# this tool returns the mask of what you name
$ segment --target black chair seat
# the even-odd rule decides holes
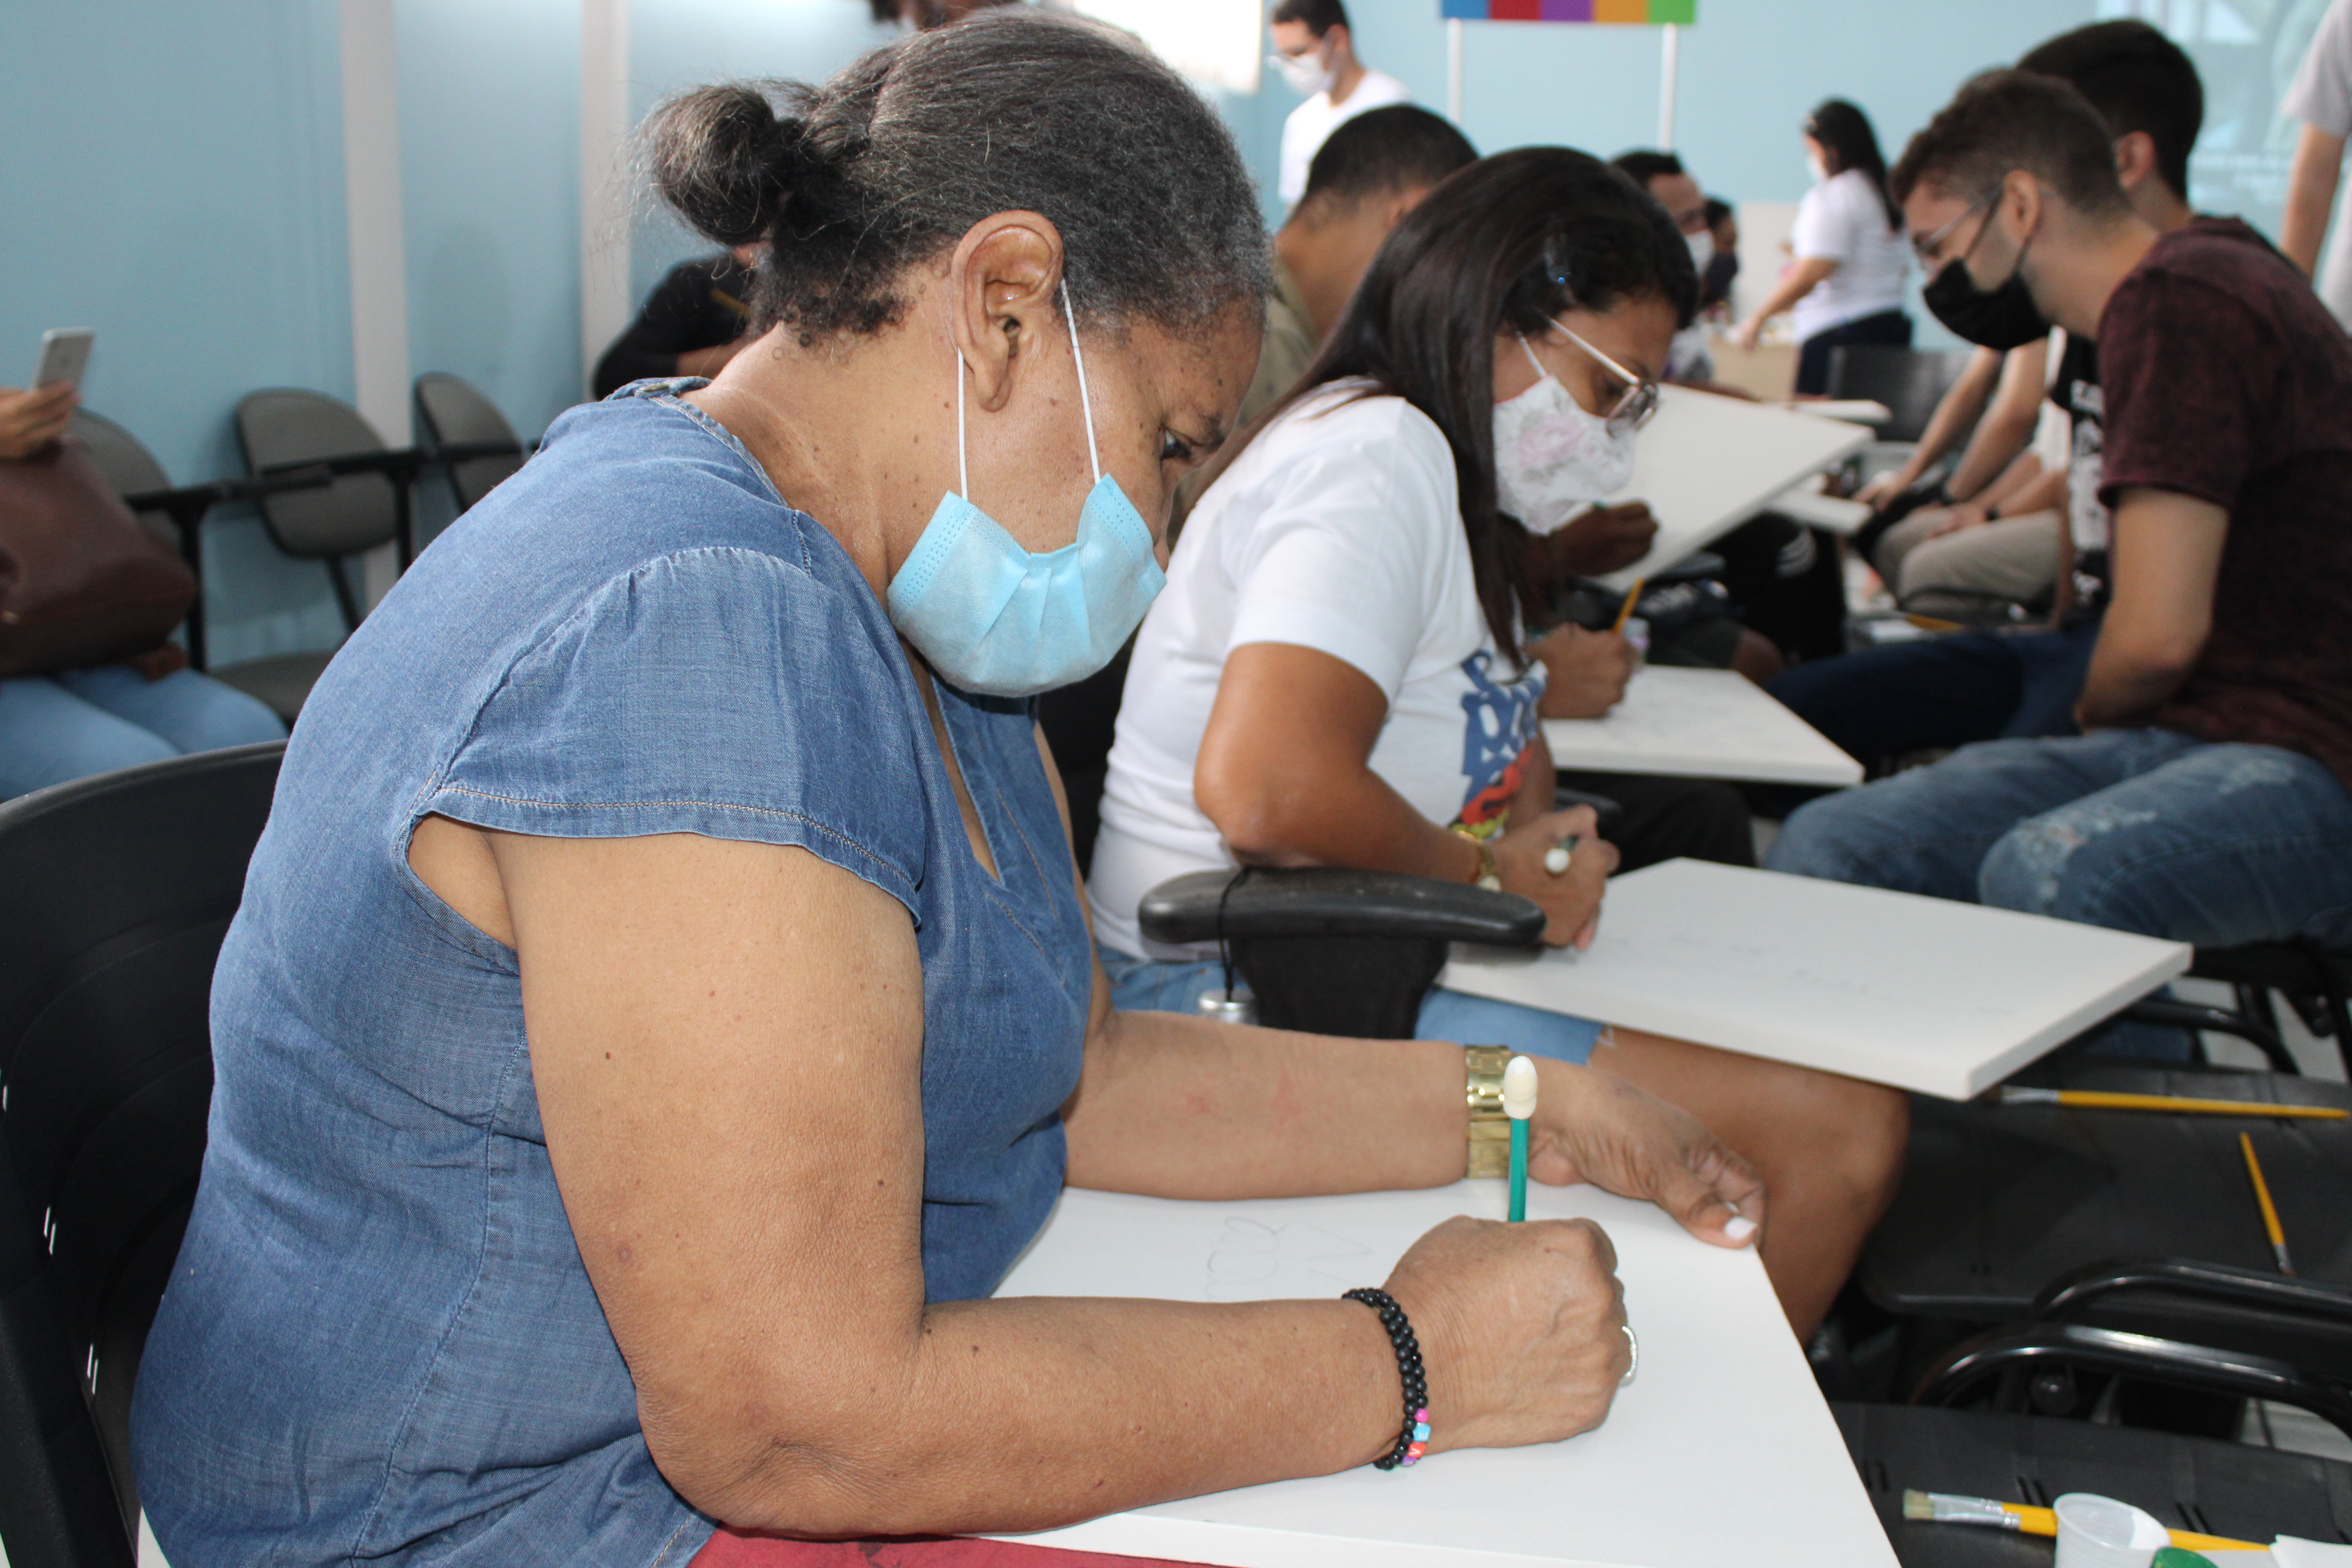
[[[2051,1283],[2088,1265],[2116,1258],[2181,1258],[2268,1273],[2276,1269],[2237,1142],[2240,1131],[2252,1131],[2299,1272],[2311,1280],[2352,1289],[2352,1237],[2345,1195],[2352,1191],[2352,1121],[2285,1121],[1921,1100],[1915,1100],[1909,1159],[1898,1197],[1868,1242],[1856,1278],[1874,1304],[1900,1315],[1994,1324],[2023,1319]],[[2154,1296],[2105,1305],[2074,1321],[2281,1356],[2334,1375],[2352,1376],[2340,1342],[2278,1338],[2276,1325],[2208,1305],[2175,1312]],[[2296,1076],[2081,1064],[2064,1070],[2069,1087],[2352,1108],[2352,1089]]]
[[[1832,1409],[1903,1568],[2048,1568],[2053,1552],[2050,1541],[1979,1527],[1905,1521],[1901,1496],[1907,1488],[2045,1506],[2067,1492],[2084,1491],[2116,1498],[2144,1509],[2174,1529],[2266,1543],[2280,1533],[2328,1542],[2352,1542],[2352,1465],[2222,1441],[2055,1418],[1913,1406],[1837,1404]]]

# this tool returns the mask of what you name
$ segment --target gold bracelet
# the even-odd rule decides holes
[[[1508,1170],[1509,1124],[1503,1104],[1502,1079],[1513,1051],[1504,1046],[1465,1046],[1468,1120],[1465,1176],[1474,1179],[1506,1177]]]
[[[1478,872],[1470,881],[1483,890],[1498,891],[1503,889],[1498,864],[1489,837],[1482,836],[1464,824],[1455,823],[1449,830],[1463,837],[1472,845],[1478,857]]]

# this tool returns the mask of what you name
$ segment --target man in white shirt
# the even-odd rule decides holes
[[[2352,329],[2352,242],[2338,238],[2323,276],[2317,269],[2336,199],[2348,135],[2352,135],[2352,0],[2336,0],[2324,17],[2281,111],[2303,124],[2293,168],[2279,245],[2285,254],[2315,280],[2321,297],[2339,321]]]
[[[1278,191],[1286,208],[1297,204],[1306,190],[1310,163],[1326,138],[1341,123],[1370,109],[1412,101],[1409,90],[1397,79],[1360,63],[1353,50],[1351,32],[1342,0],[1279,0],[1271,16],[1272,36],[1277,50],[1272,60],[1291,88],[1307,97],[1286,120],[1280,154]]]

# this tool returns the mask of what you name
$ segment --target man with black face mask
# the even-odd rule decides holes
[[[1985,347],[1967,380],[1940,406],[1915,474],[1949,446],[1948,433],[1976,420],[1998,375],[2000,386],[1948,486],[1954,497],[1978,497],[2024,447],[2041,413],[2060,416],[2063,452],[2043,455],[2043,475],[2002,498],[1995,518],[1980,506],[1919,511],[1887,531],[1882,552],[1915,528],[1927,542],[1903,542],[1902,580],[1906,586],[1969,585],[2010,592],[2027,570],[2056,588],[2045,625],[1886,644],[1800,666],[1771,682],[1772,694],[1848,752],[1874,767],[1906,753],[1998,738],[2076,733],[2072,715],[2106,597],[2109,517],[2100,500],[2103,404],[2094,342],[2060,332],[2053,374],[2046,335],[2004,352]],[[2202,123],[2202,89],[2194,67],[2177,44],[2143,21],[2119,19],[2076,28],[2044,42],[2021,59],[2018,69],[2068,81],[2083,92],[2111,130],[2117,180],[2132,210],[2161,233],[2181,227],[2194,216],[2185,199],[2189,159]],[[1930,302],[1951,310],[1954,331],[2014,340],[2022,322],[1985,322],[1930,265]],[[1873,560],[1894,587],[1896,571],[1883,552]]]
[[[1960,899],[2212,946],[2299,937],[2352,945],[2352,346],[2291,263],[2236,220],[2200,219],[2162,235],[2124,199],[2107,126],[2072,86],[2020,72],[1997,72],[1973,82],[1911,144],[1891,182],[1935,277],[1939,310],[1993,347],[2027,341],[2051,323],[2097,345],[2105,425],[2099,496],[2114,516],[2111,597],[2074,711],[2081,737],[1984,742],[1935,764],[1807,805],[1790,817],[1769,860],[1778,869]]]

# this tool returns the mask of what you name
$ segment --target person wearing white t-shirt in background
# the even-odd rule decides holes
[[[1734,331],[1742,348],[1754,349],[1766,320],[1793,307],[1800,357],[1794,390],[1801,395],[1822,394],[1828,389],[1831,350],[1848,343],[1906,346],[1912,342],[1912,321],[1901,307],[1910,258],[1898,211],[1886,194],[1885,163],[1871,123],[1860,109],[1842,100],[1828,100],[1814,110],[1802,132],[1814,183],[1800,204],[1791,240],[1795,260],[1770,296]]]
[[[2304,124],[2293,164],[2279,247],[2315,281],[2321,298],[2339,321],[2352,329],[2352,242],[2339,237],[2323,275],[2318,268],[2336,200],[2348,136],[2352,136],[2352,0],[2336,0],[2324,16],[2281,111]]]
[[[1633,661],[1621,637],[1568,626],[1522,650],[1522,616],[1535,609],[1526,544],[1624,485],[1673,333],[1695,313],[1697,283],[1689,248],[1664,211],[1628,179],[1580,152],[1538,146],[1499,154],[1456,173],[1396,225],[1302,385],[1275,405],[1199,500],[1138,637],[1117,726],[1088,887],[1099,956],[1120,1010],[1190,1012],[1223,980],[1213,954],[1147,948],[1137,921],[1142,897],[1168,878],[1242,865],[1350,867],[1501,887],[1544,907],[1549,944],[1590,943],[1615,856],[1587,809],[1556,811],[1542,718],[1599,716],[1621,697]],[[1756,1167],[1774,1205],[1763,1258],[1793,1325],[1807,1333],[1833,1297],[1898,1174],[1907,1121],[1901,1095],[1875,1086],[1436,988],[1428,994],[1415,1029],[1420,1037],[1499,1045],[1605,1068],[1691,1110]]]
[[[1370,109],[1412,101],[1409,90],[1394,78],[1363,65],[1355,55],[1347,13],[1340,0],[1280,0],[1272,12],[1271,31],[1277,52],[1270,58],[1292,89],[1307,98],[1286,120],[1280,152],[1277,191],[1286,209],[1296,205],[1306,191],[1311,160],[1325,140],[1339,124]]]

